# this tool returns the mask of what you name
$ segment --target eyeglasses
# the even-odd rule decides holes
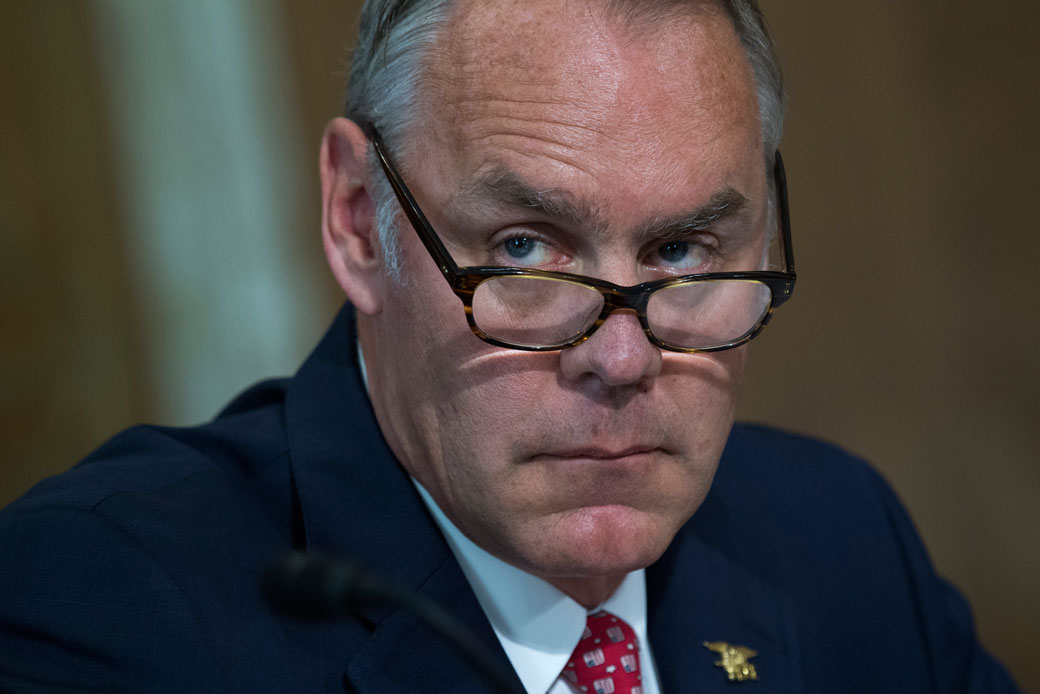
[[[783,271],[715,272],[671,277],[626,287],[579,274],[510,267],[486,266],[458,266],[430,224],[388,156],[378,132],[371,125],[366,129],[382,168],[407,218],[456,295],[461,299],[470,328],[478,338],[493,345],[527,351],[549,351],[574,346],[589,338],[615,310],[634,311],[649,341],[662,349],[687,353],[719,351],[736,347],[756,337],[770,320],[773,312],[793,294],[796,278],[792,250],[785,175],[780,155],[777,151],[774,172],[780,230],[779,249]]]

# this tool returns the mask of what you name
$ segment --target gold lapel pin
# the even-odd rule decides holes
[[[748,661],[759,654],[757,652],[744,646],[733,646],[726,642],[710,642],[704,641],[703,646],[721,656],[714,664],[725,671],[730,682],[758,681],[756,666]]]

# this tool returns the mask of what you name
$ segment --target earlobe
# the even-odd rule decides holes
[[[321,145],[320,168],[323,201],[322,212],[322,235],[326,257],[333,274],[349,300],[359,312],[370,315],[381,311],[385,273],[374,220],[374,204],[370,195],[369,174],[367,163],[369,143],[361,128],[353,122],[344,118],[336,118],[327,125]]]

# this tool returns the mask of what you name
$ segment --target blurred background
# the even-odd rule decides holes
[[[324,267],[320,244],[317,148],[325,121],[339,113],[358,3],[336,0],[2,0],[0,11],[0,428],[8,452],[0,465],[0,504],[7,503],[39,479],[67,468],[116,430],[143,421],[188,424],[210,418],[236,392],[263,376],[292,373],[322,333],[342,300]],[[798,292],[755,345],[742,416],[830,439],[873,461],[904,499],[938,566],[972,600],[982,641],[1003,660],[1025,688],[1040,691],[1040,518],[1040,365],[1040,293],[1033,272],[1040,255],[1040,225],[1036,222],[1040,109],[1040,4],[1025,0],[883,0],[867,3],[761,0],[777,40],[792,102],[785,141],[799,279]]]

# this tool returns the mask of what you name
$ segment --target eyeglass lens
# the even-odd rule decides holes
[[[572,342],[586,332],[600,314],[605,300],[599,291],[586,285],[559,279],[518,275],[489,277],[476,288],[472,303],[473,322],[489,337],[518,346],[539,347],[558,346]],[[647,322],[651,331],[660,342],[683,349],[703,349],[727,345],[744,337],[756,328],[768,312],[772,293],[766,284],[752,280],[718,279],[682,283],[662,288],[650,296],[646,309]]]

